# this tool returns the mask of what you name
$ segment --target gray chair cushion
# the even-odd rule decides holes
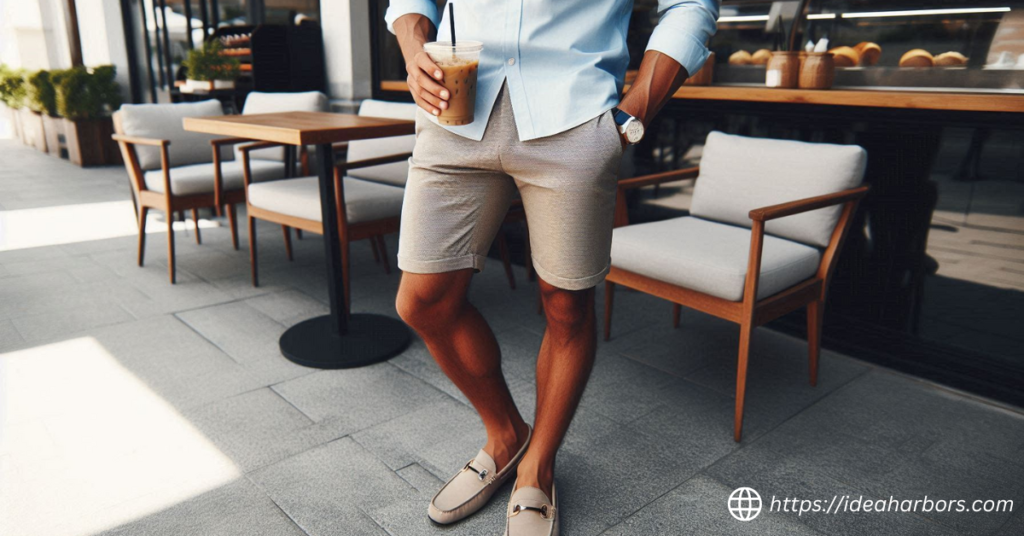
[[[349,143],[347,158],[349,162],[396,154],[411,153],[415,144],[415,135],[408,135],[368,140],[356,140]],[[362,179],[376,181],[404,187],[408,174],[408,161],[404,161],[364,168],[357,168],[350,171],[349,175]],[[358,113],[362,116],[379,117],[395,119],[415,120],[417,105],[409,103],[400,103],[372,100],[363,100]]]
[[[807,143],[794,141],[750,138],[713,132],[707,138],[700,164],[700,174],[695,186],[690,214],[704,218],[750,227],[749,211],[756,208],[831,193],[858,186],[863,179],[867,156],[865,150],[858,146]],[[765,230],[774,235],[821,247],[827,245],[842,208],[837,206],[768,221]]]
[[[742,301],[749,257],[751,230],[692,217],[684,217],[657,222],[625,226],[614,230],[611,255],[612,265],[618,268],[731,301]],[[812,247],[792,241],[765,235],[758,291],[758,300],[773,295],[813,276],[818,268],[820,251]]]
[[[128,104],[120,106],[120,114],[123,133],[130,136],[167,140],[171,142],[168,150],[170,167],[174,167],[213,161],[211,141],[219,136],[184,131],[183,119],[187,117],[218,116],[224,114],[220,103],[216,100],[208,100],[203,102],[172,104]],[[141,168],[145,170],[157,169],[161,167],[160,149],[156,147],[137,145],[135,147]],[[230,151],[226,155],[230,160]]]
[[[214,166],[211,162],[177,167],[170,170],[171,186],[173,195],[185,195],[209,193],[214,192]],[[281,162],[253,160],[250,165],[253,181],[257,182],[280,179],[284,177],[284,166]],[[244,184],[243,170],[241,161],[228,161],[221,164],[223,190],[237,190],[242,188]],[[147,189],[162,193],[164,189],[163,174],[162,168],[145,172],[144,179]]]
[[[319,183],[315,176],[302,178],[279,180],[250,185],[248,192],[248,201],[253,206],[285,215],[317,221],[322,221],[321,213]],[[400,216],[404,189],[368,181],[345,177],[343,181],[347,221],[351,223],[360,223]]]
[[[242,111],[244,115],[299,111],[326,111],[328,107],[328,97],[322,93],[317,91],[308,92],[280,93],[252,92],[248,94]],[[284,147],[279,147],[250,151],[250,158],[257,159],[284,161]],[[235,158],[241,161],[241,155],[236,145],[235,152]]]

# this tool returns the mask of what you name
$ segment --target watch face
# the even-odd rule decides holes
[[[634,144],[639,143],[643,137],[644,133],[644,128],[640,121],[634,120],[627,123],[625,127],[625,135],[629,143]]]

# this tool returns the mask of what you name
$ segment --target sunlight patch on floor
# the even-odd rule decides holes
[[[85,337],[0,355],[0,526],[5,534],[90,535],[151,514],[233,481],[242,474],[232,462],[168,403],[122,365],[95,338]]]
[[[4,211],[0,211],[0,251],[39,247],[137,235],[138,231],[132,201],[126,200]],[[161,212],[151,211],[147,222],[147,234],[167,232]],[[218,222],[200,218],[200,229],[218,227]],[[192,221],[174,223],[175,230],[194,229]]]

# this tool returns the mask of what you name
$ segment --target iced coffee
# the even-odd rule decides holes
[[[441,84],[449,91],[448,108],[441,111],[437,117],[440,124],[452,126],[465,125],[473,122],[476,96],[477,74],[482,43],[471,41],[459,41],[454,46],[449,42],[432,42],[425,45],[425,50],[444,75]]]

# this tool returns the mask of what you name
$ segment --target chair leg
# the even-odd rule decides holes
[[[673,329],[677,329],[680,323],[681,309],[681,305],[677,304],[673,304],[673,319],[672,321]]]
[[[351,313],[350,275],[350,243],[346,240],[341,240],[342,279],[345,301],[344,306],[346,318],[350,317]],[[375,240],[372,236],[370,240]]]
[[[819,301],[813,301],[807,305],[807,332],[809,352],[809,368],[810,382],[811,386],[817,386],[819,356],[824,304]]]
[[[748,363],[748,361],[752,333],[754,328],[751,322],[748,320],[740,324],[740,336],[738,356],[734,429],[734,440],[739,443],[741,439]]]
[[[516,287],[515,278],[511,263],[507,241],[506,237],[504,232],[499,232],[497,238],[497,243],[500,257],[503,263],[507,278],[511,289],[515,291]]]
[[[303,238],[303,231],[300,229],[296,229],[296,236],[298,240],[302,240]]]
[[[605,287],[604,336],[604,341],[609,341],[610,337],[612,316],[613,302],[615,287],[615,283],[605,280]]]
[[[287,259],[290,261],[293,261],[293,254],[291,240],[290,227],[282,224],[282,228]]]
[[[201,238],[199,224],[198,210],[194,207],[191,211],[195,229],[195,236],[197,244],[201,245]]]
[[[170,283],[175,284],[176,280],[175,251],[173,221],[173,215],[169,210],[167,216],[168,246],[168,266]]]
[[[376,239],[372,238],[368,241],[371,246],[375,262],[375,263],[379,264],[381,261],[379,250]]]
[[[387,248],[383,235],[376,235],[376,240],[381,253],[382,260],[385,270],[386,274],[390,275],[391,271]]]
[[[149,208],[147,207],[140,207],[138,215],[139,220],[138,222],[139,226],[138,249],[138,266],[142,267],[144,263],[145,242],[146,232],[146,226]]]
[[[247,216],[248,224],[249,249],[250,251],[251,277],[253,286],[258,288],[257,252],[256,239],[256,230],[255,219],[251,216]]]
[[[235,251],[239,250],[239,245],[237,223],[237,218],[236,209],[234,204],[227,204],[227,211],[231,233],[232,239],[232,244]]]

